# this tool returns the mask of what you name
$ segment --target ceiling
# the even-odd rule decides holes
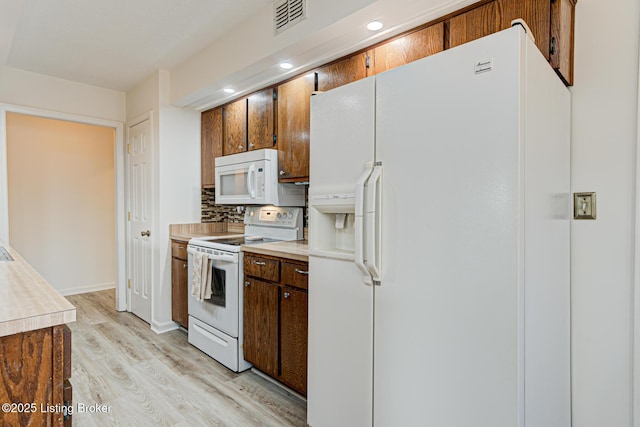
[[[158,69],[171,69],[207,46],[234,26],[273,1],[271,0],[3,0],[0,4],[0,64],[23,70],[120,91],[127,91]]]

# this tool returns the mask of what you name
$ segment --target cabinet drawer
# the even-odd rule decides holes
[[[278,282],[280,281],[280,264],[279,260],[266,258],[250,256],[245,256],[245,273],[246,275],[264,279],[269,281]]]
[[[186,260],[188,259],[187,248],[187,243],[179,241],[172,241],[172,257],[181,259]]]
[[[300,288],[304,289],[308,289],[308,264],[298,264],[286,262],[282,262],[282,280],[283,284]]]

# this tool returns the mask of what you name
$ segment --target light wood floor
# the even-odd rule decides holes
[[[178,330],[159,335],[151,331],[149,325],[130,313],[121,313],[114,310],[114,290],[70,296],[68,300],[77,307],[77,322],[69,325],[72,330],[72,378],[75,413],[73,417],[74,426],[178,426],[182,427],[213,426],[306,426],[306,403],[250,371],[239,374],[232,372],[189,344],[186,333]],[[107,405],[111,408],[109,413],[77,413],[77,403]]]

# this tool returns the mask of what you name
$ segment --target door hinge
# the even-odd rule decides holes
[[[127,153],[130,154],[131,154],[131,144],[127,144]]]
[[[276,144],[277,140],[277,136],[275,133],[273,136],[273,144]]]
[[[550,55],[555,55],[556,53],[556,43],[557,45],[556,39],[555,37],[551,37],[550,44]]]
[[[128,221],[131,221],[131,213],[129,210],[128,215]]]
[[[131,288],[131,279],[128,279],[127,286],[130,290]]]
[[[275,88],[273,91],[273,100],[276,101],[277,99],[277,91]]]
[[[365,62],[366,68],[370,68],[370,57],[367,53],[366,57],[366,61]]]

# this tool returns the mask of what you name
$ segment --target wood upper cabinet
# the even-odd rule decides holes
[[[370,75],[367,65],[368,52],[361,53],[322,67],[316,72],[317,76],[318,91],[327,91],[332,89],[361,79]]]
[[[502,28],[502,21],[498,1],[491,2],[451,18],[449,22],[448,47],[452,48],[496,32]]]
[[[550,62],[552,66],[568,85],[573,84],[573,64],[574,60],[573,56],[574,36],[575,8],[576,0],[556,0],[551,2],[551,29],[550,52]]]
[[[279,356],[278,352],[279,312],[279,306],[280,290],[278,285],[260,280],[252,277],[246,277],[244,287],[244,319],[243,323],[244,341],[244,358],[251,363],[258,369],[273,377],[278,377],[279,372],[278,365]]]
[[[171,293],[172,309],[172,320],[178,323],[185,328],[188,328],[188,299],[189,295],[188,280],[188,265],[187,244],[180,241],[172,241],[172,260],[171,279],[172,289]]]
[[[224,142],[223,147],[223,154],[228,155],[246,151],[247,143],[247,99],[245,98],[223,106],[223,125],[224,129],[223,138]]]
[[[495,0],[453,17],[449,21],[449,28],[447,45],[451,48],[476,39],[510,27],[513,20],[520,18],[524,20],[531,30],[538,48],[567,84],[572,84],[573,44],[573,29],[575,0]]]
[[[275,128],[274,89],[268,89],[253,94],[247,98],[248,119],[247,120],[248,150],[254,150],[268,148],[273,148],[275,145]]]
[[[277,138],[279,169],[279,180],[285,182],[308,181],[309,171],[309,144],[310,122],[310,97],[315,88],[315,75],[311,73],[297,78],[278,86],[277,115],[278,119],[277,128]]]
[[[378,74],[388,70],[443,51],[445,42],[444,29],[444,24],[442,22],[400,37],[376,47],[373,51],[373,57],[372,64],[373,74]]]
[[[201,114],[201,184],[203,188],[210,188],[215,186],[215,158],[223,155],[223,145],[222,112],[222,108],[217,108],[206,111]]]

